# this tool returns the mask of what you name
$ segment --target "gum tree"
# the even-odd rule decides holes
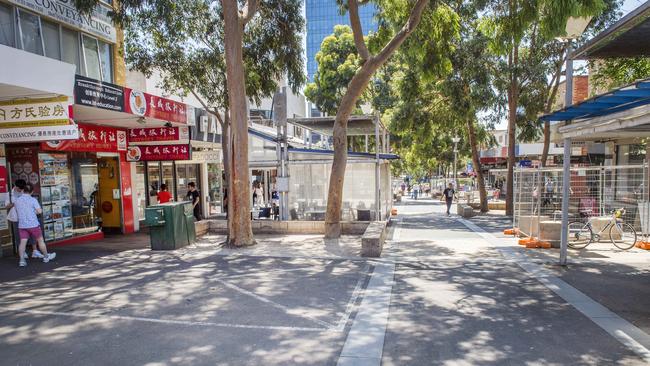
[[[217,117],[223,127],[224,166],[227,170],[229,193],[228,246],[242,246],[254,244],[250,220],[250,176],[248,166],[248,121],[247,98],[257,101],[261,98],[272,95],[277,89],[278,81],[286,77],[294,91],[304,83],[301,34],[305,25],[300,12],[300,0],[248,0],[241,10],[236,0],[125,0],[117,3],[113,17],[126,31],[126,59],[132,67],[148,74],[155,70],[162,71],[162,86],[173,91],[179,90],[197,97],[204,108]],[[87,11],[97,4],[97,0],[76,0],[81,11]]]

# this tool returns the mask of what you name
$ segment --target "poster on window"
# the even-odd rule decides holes
[[[187,160],[191,160],[191,149],[188,143],[181,145],[173,145],[151,146],[129,146],[126,156],[127,156],[127,161],[164,161]]]
[[[184,126],[182,127],[168,127],[142,128],[130,129],[128,135],[128,140],[129,144],[140,144],[153,143],[157,144],[164,143],[189,143],[189,139],[190,135],[189,131],[189,127]]]

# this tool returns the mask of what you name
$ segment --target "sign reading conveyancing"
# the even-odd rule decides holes
[[[183,160],[191,160],[191,150],[189,144],[184,144],[180,145],[145,146],[129,146],[126,156],[128,161],[160,161]]]
[[[166,127],[140,128],[130,129],[128,137],[129,144],[136,143],[150,143],[173,142],[182,142],[189,143],[189,127],[184,126],[182,127]]]
[[[185,104],[139,91],[125,88],[125,112],[144,117],[149,117],[161,120],[178,123],[187,124],[187,110]]]
[[[77,75],[76,74],[74,91],[75,97],[75,104],[88,106],[121,112],[124,112],[124,88],[118,85],[113,84]]]
[[[73,0],[8,0],[9,2],[19,6],[24,7],[39,14],[56,20],[74,28],[87,32],[112,43],[116,43],[116,30],[108,14],[111,9],[105,6],[100,5],[96,6],[91,15],[82,14],[75,8]]]
[[[99,152],[111,152],[126,151],[126,130],[97,125],[79,124],[79,137],[77,140],[57,141],[48,141],[41,144],[42,150],[57,151]]]

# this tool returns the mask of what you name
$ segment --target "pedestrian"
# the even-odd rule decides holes
[[[188,186],[188,191],[186,195],[187,200],[192,202],[193,208],[193,213],[196,221],[201,221],[200,202],[200,194],[196,188],[196,184],[193,182],[189,182],[187,186]]]
[[[417,183],[413,185],[412,192],[412,198],[417,201],[419,188],[419,183],[418,185]]]
[[[26,184],[26,180],[21,179],[16,180],[12,189],[5,202],[5,207],[8,211],[7,218],[9,222],[10,222],[14,246],[16,250],[19,248],[20,241],[19,234],[18,222],[18,218],[14,204],[17,198],[21,195]],[[32,249],[32,258],[43,258],[42,254],[33,244]],[[26,260],[29,257],[26,253],[24,256]]]
[[[443,191],[443,195],[446,201],[446,205],[447,209],[446,213],[448,217],[450,214],[451,205],[452,205],[455,194],[455,190],[453,188],[453,184],[449,183],[448,187]]]
[[[166,184],[162,183],[160,187],[160,191],[157,193],[158,203],[161,204],[165,203],[170,202],[172,198],[170,193]]]
[[[48,253],[44,240],[37,215],[42,214],[42,210],[37,200],[31,195],[33,191],[33,185],[26,183],[20,196],[16,198],[14,205],[18,218],[18,224],[20,241],[19,248],[19,266],[24,268],[27,264],[24,257],[25,253],[26,245],[31,236],[36,241],[42,255],[43,262],[47,263],[56,257],[56,253]]]

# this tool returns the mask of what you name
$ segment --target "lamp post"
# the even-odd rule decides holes
[[[568,232],[570,188],[570,169],[571,147],[571,138],[563,138],[564,145],[563,164],[562,195],[562,217],[559,264],[563,266],[567,264],[568,240]],[[567,42],[567,55],[565,71],[566,80],[565,83],[566,90],[565,95],[565,108],[569,108],[573,103],[573,75],[572,42],[582,34],[592,18],[590,17],[572,17],[567,20],[566,31],[567,36],[558,39]]]
[[[460,140],[460,138],[456,136],[452,138],[452,142],[454,143],[454,148],[453,152],[454,154],[454,158],[453,169],[454,169],[453,173],[455,188],[458,189],[457,170],[457,154],[458,152],[457,145]]]

